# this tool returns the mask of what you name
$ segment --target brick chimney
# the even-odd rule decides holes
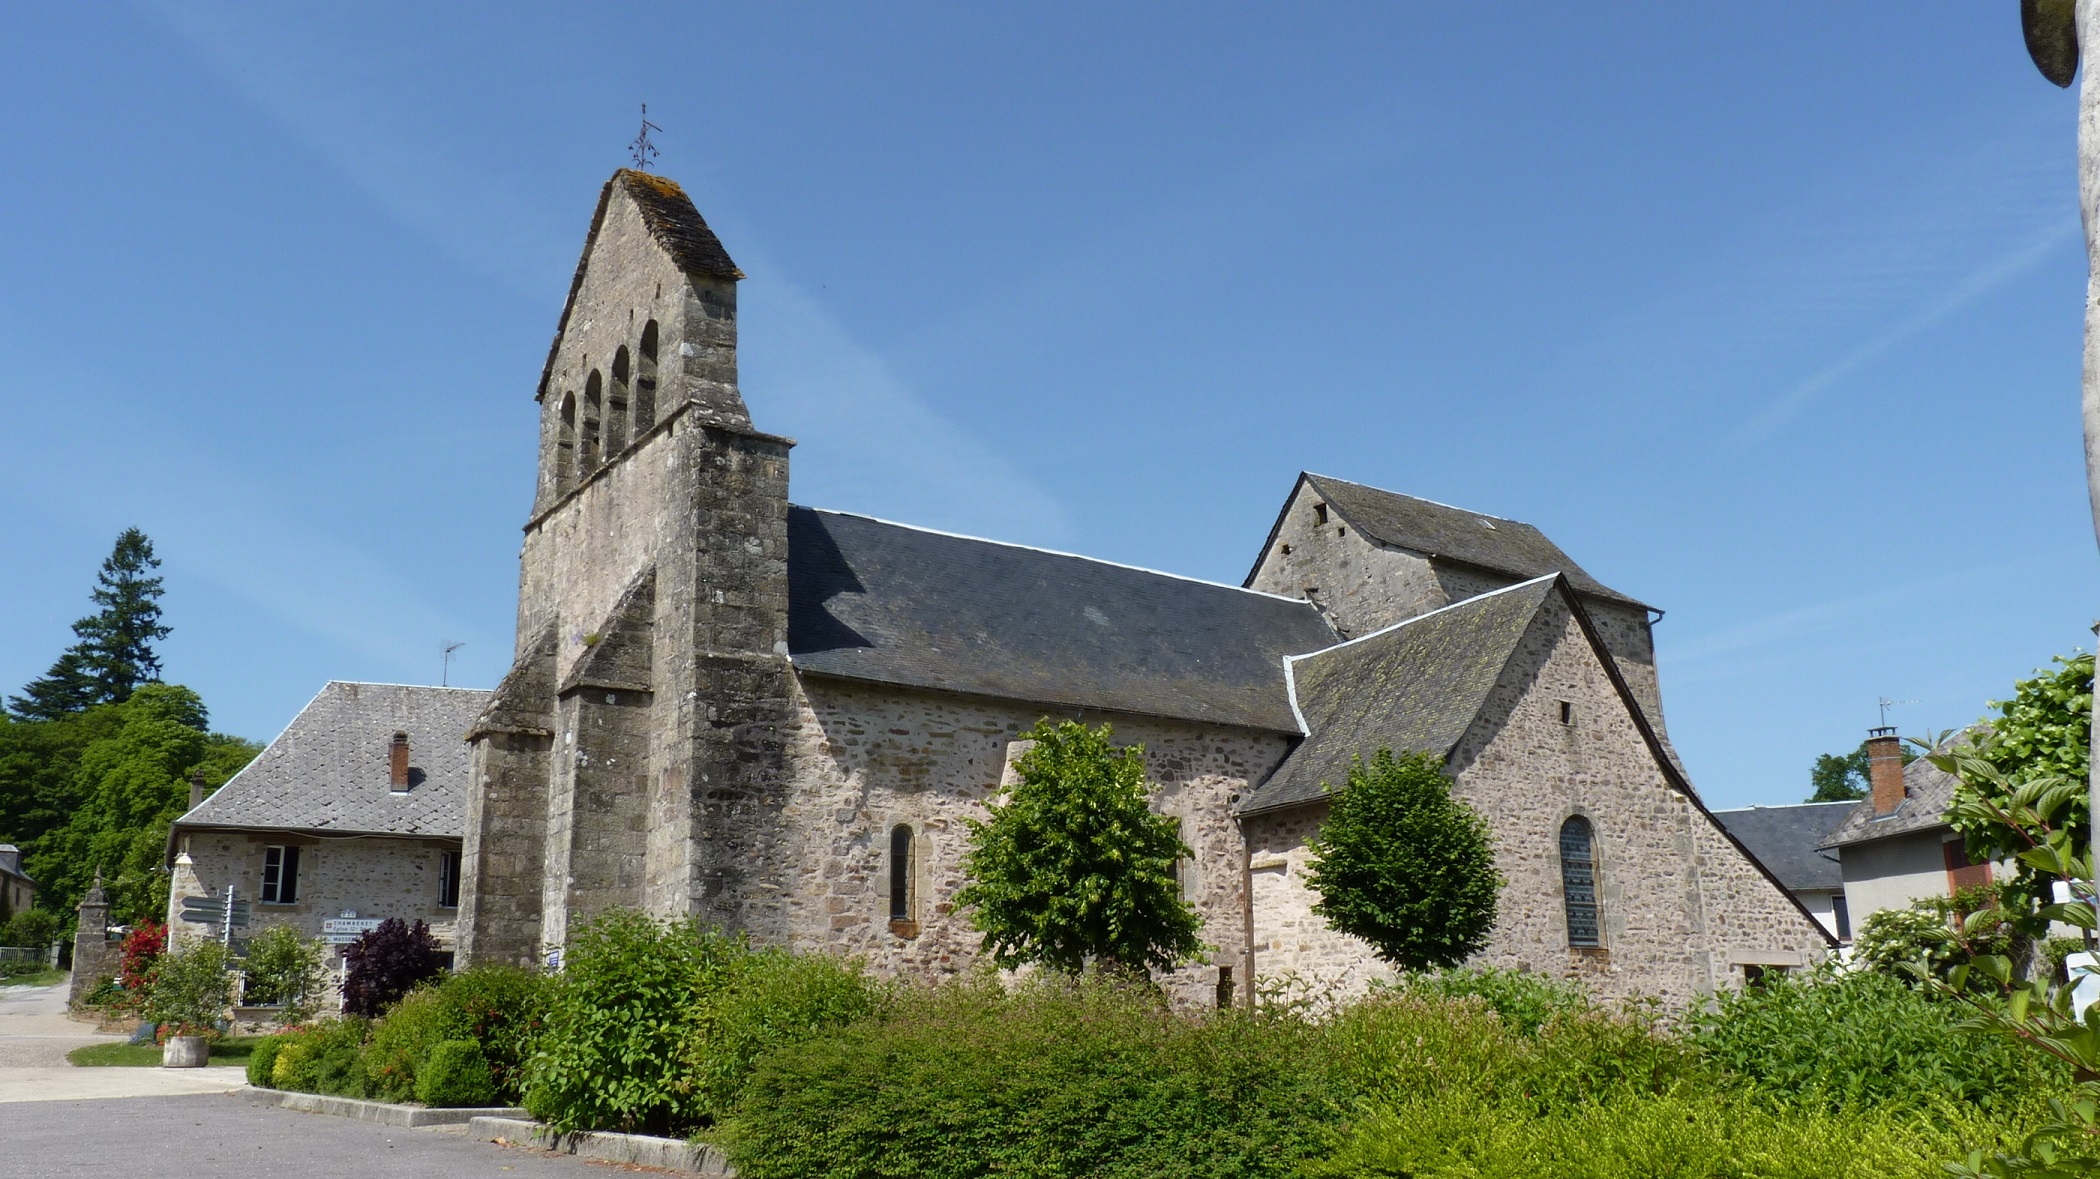
[[[1879,817],[1893,813],[1902,803],[1906,795],[1900,742],[1893,727],[1872,728],[1866,743],[1868,753],[1871,794],[1874,816]]]
[[[410,784],[410,750],[408,734],[398,731],[393,736],[389,749],[390,755],[390,789],[395,792],[407,792]]]
[[[203,769],[199,768],[193,771],[190,780],[189,807],[193,810],[202,804],[205,798],[205,775]]]

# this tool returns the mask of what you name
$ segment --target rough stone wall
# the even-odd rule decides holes
[[[1467,599],[1518,583],[1515,576],[1434,559],[1366,537],[1332,511],[1323,525],[1314,507],[1323,501],[1309,483],[1300,481],[1284,511],[1276,535],[1261,558],[1249,586],[1257,590],[1312,601],[1345,638],[1355,638]],[[1584,606],[1652,725],[1667,744],[1651,628],[1645,609],[1614,601],[1587,597]]]
[[[583,272],[549,370],[541,404],[541,439],[535,517],[550,509],[563,493],[557,449],[562,430],[563,397],[573,398],[577,450],[569,478],[572,486],[590,477],[580,454],[584,399],[591,373],[599,373],[609,401],[613,363],[620,348],[626,348],[632,365],[639,365],[643,336],[649,321],[658,323],[658,385],[654,393],[653,418],[660,423],[676,405],[695,400],[711,414],[748,426],[749,418],[735,390],[736,303],[734,282],[691,278],[681,272],[652,236],[632,198],[616,183],[582,264]],[[630,444],[644,432],[634,428],[631,390],[630,422],[623,439]],[[521,635],[533,632],[521,624]]]
[[[1556,598],[1542,611],[1472,730],[1452,754],[1457,794],[1489,820],[1498,866],[1507,880],[1491,942],[1476,962],[1583,979],[1601,996],[1654,995],[1680,1007],[1701,991],[1736,983],[1743,963],[1801,966],[1819,959],[1828,947],[1817,927],[1667,780],[1570,611]],[[1265,977],[1290,972],[1352,994],[1382,972],[1365,944],[1335,933],[1309,911],[1315,896],[1304,884],[1308,844],[1325,808],[1319,805],[1247,821],[1256,900],[1256,970]],[[1578,813],[1593,823],[1604,946],[1595,950],[1568,946],[1557,839],[1562,823]],[[1573,704],[1573,724],[1560,722],[1560,702]]]
[[[1319,523],[1314,506],[1322,501],[1310,484],[1301,479],[1284,511],[1274,539],[1264,553],[1249,585],[1252,589],[1313,602],[1345,638],[1354,638],[1448,605],[1452,599],[1426,557],[1372,541],[1331,513],[1326,524]]]
[[[209,934],[209,927],[175,921],[184,897],[222,893],[229,884],[238,888],[237,897],[251,902],[251,933],[271,924],[288,924],[308,936],[320,936],[322,921],[352,910],[361,918],[389,918],[426,922],[443,947],[455,948],[459,909],[438,906],[442,852],[460,847],[455,840],[377,837],[316,840],[312,838],[200,830],[185,837],[191,864],[179,869],[171,884],[169,920],[178,946]],[[287,906],[259,902],[265,847],[275,844],[297,844],[301,849],[296,902]]]
[[[543,896],[538,877],[531,872],[544,858],[552,740],[548,734],[501,732],[481,735],[475,741],[464,848],[459,955],[462,961],[531,965],[538,959]]]
[[[807,676],[799,679],[779,810],[751,816],[785,833],[777,855],[753,866],[753,875],[771,883],[755,921],[793,946],[862,956],[877,974],[934,977],[962,970],[976,960],[981,935],[952,909],[967,838],[966,818],[983,818],[983,805],[1006,779],[1018,738],[1047,712],[1025,704]],[[1229,808],[1280,761],[1290,744],[1284,735],[1148,718],[1091,714],[1078,719],[1113,723],[1117,744],[1143,743],[1148,775],[1159,788],[1154,808],[1182,818],[1184,839],[1196,854],[1182,866],[1184,893],[1204,916],[1203,939],[1217,948],[1209,962],[1177,971],[1165,981],[1179,1002],[1198,1006],[1215,1002],[1220,966],[1230,967],[1244,994],[1243,844]],[[893,927],[889,920],[889,833],[901,823],[914,830],[914,912],[910,923]]]

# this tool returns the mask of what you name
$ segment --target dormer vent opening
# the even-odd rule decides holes
[[[1324,503],[1315,503],[1313,507],[1316,523],[1320,525],[1324,525],[1328,523],[1329,518],[1328,513],[1328,506]]]

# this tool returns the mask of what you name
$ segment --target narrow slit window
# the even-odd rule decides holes
[[[1562,825],[1559,840],[1563,889],[1569,945],[1573,947],[1600,947],[1598,891],[1594,852],[1593,830],[1588,820],[1580,816],[1572,816]]]
[[[600,372],[593,370],[588,378],[583,403],[583,417],[579,458],[581,473],[588,476],[601,462],[600,449],[603,414],[603,379]]]
[[[607,398],[607,413],[605,451],[608,456],[618,455],[624,450],[629,440],[628,431],[630,400],[630,358],[628,349],[623,345],[615,352]]]
[[[1323,503],[1318,503],[1314,505],[1314,512],[1317,524],[1324,525],[1328,523],[1328,507]]]
[[[894,922],[907,922],[913,920],[913,831],[910,826],[899,824],[891,830],[889,868],[890,920]]]
[[[1558,703],[1560,723],[1570,726],[1574,725],[1574,707],[1571,701],[1562,700]]]
[[[564,393],[559,406],[554,461],[556,494],[565,493],[573,485],[575,476],[576,416],[576,405],[573,393]]]
[[[260,902],[267,904],[296,904],[301,849],[295,845],[272,845],[265,848]]]
[[[656,398],[658,379],[658,360],[659,334],[657,322],[652,319],[645,324],[640,342],[631,398],[633,430],[636,437],[653,427],[656,419]]]
[[[448,849],[440,853],[439,891],[438,904],[440,908],[457,908],[459,901],[459,886],[462,852],[456,849]]]

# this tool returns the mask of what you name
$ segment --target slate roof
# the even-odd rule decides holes
[[[1329,647],[1338,637],[1307,602],[1075,556],[925,530],[846,513],[789,508],[789,648],[795,666],[805,672],[1096,710],[1109,710],[1298,733],[1283,674],[1283,656]]]
[[[1328,649],[1289,660],[1296,703],[1311,733],[1240,807],[1241,813],[1255,813],[1312,801],[1345,781],[1353,758],[1381,748],[1447,757],[1467,731],[1531,623],[1555,589],[1556,578],[1545,577],[1479,596]]]
[[[1716,819],[1791,891],[1842,889],[1844,883],[1837,856],[1820,848],[1825,837],[1855,809],[1855,802],[1826,802],[1767,807],[1763,806],[1714,811]]]
[[[271,830],[463,838],[470,751],[463,737],[492,694],[480,690],[331,681],[260,755],[203,803],[176,821],[176,828],[258,828]],[[404,794],[391,793],[389,745],[397,730],[410,735],[410,789]]]
[[[1844,820],[1826,835],[1820,847],[1833,848],[1909,833],[1949,829],[1944,816],[1951,805],[1957,778],[1920,757],[1904,768],[1906,798],[1892,813],[1879,819],[1874,816],[1871,798],[1854,804]]]
[[[1525,579],[1562,572],[1578,593],[1636,606],[1643,604],[1598,582],[1534,526],[1309,472],[1301,475],[1335,512],[1365,535],[1392,546]]]

